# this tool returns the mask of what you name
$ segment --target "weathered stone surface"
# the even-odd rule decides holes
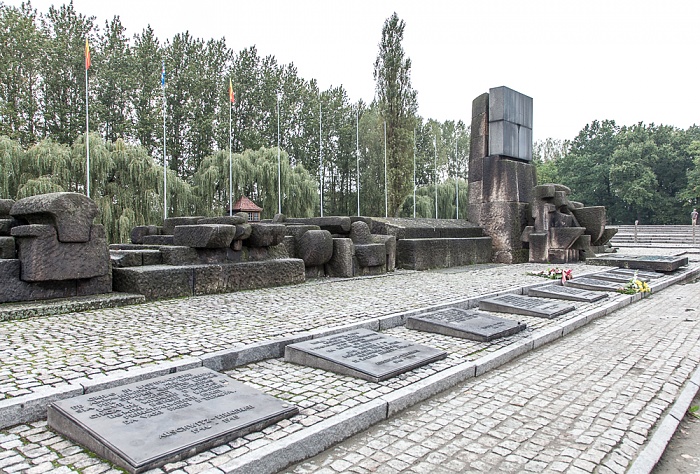
[[[137,266],[162,264],[162,256],[161,252],[157,250],[145,249],[123,250],[114,250],[110,249],[110,258],[113,267],[117,268]]]
[[[76,296],[84,296],[109,293],[112,293],[112,275],[110,271],[108,274],[88,279],[80,279],[76,280]]]
[[[256,261],[228,264],[200,266],[193,266],[194,281],[193,294],[198,295],[230,292],[303,283],[305,279],[305,270],[303,261],[299,259],[276,259],[272,260]]]
[[[248,221],[244,217],[237,215],[231,215],[233,216],[228,216],[210,217],[202,218],[197,221],[197,224],[209,224],[232,225],[237,225],[244,224]]]
[[[578,221],[579,225],[586,228],[586,234],[591,236],[591,241],[595,243],[597,241],[601,238],[605,228],[606,216],[606,211],[604,206],[592,206],[573,209],[571,211]]]
[[[396,265],[396,238],[392,235],[373,235],[374,240],[378,243],[384,243],[386,250],[386,266],[387,272],[391,272],[395,271]]]
[[[55,280],[67,280],[83,278],[90,278],[107,274],[109,270],[109,252],[102,225],[92,225],[91,239],[84,243],[64,243],[57,240],[56,229],[51,225],[32,224],[32,225],[14,227],[11,234],[16,238],[18,246],[18,255],[22,268],[22,280],[31,282]]]
[[[176,226],[174,230],[174,244],[177,246],[185,246],[197,248],[229,248],[236,232],[236,225],[212,224],[198,224],[196,225],[186,225]]]
[[[351,239],[347,238],[333,238],[333,252],[331,258],[325,266],[325,273],[331,277],[345,277],[345,278],[354,276],[353,267],[354,245]]]
[[[490,156],[506,156],[530,162],[532,159],[532,129],[506,121],[489,121],[489,150]]]
[[[526,95],[504,86],[489,89],[489,122],[502,121],[506,121],[532,129],[533,127],[533,99]],[[492,150],[491,154],[495,154]]]
[[[299,237],[296,242],[296,257],[302,259],[307,267],[323,265],[331,259],[333,251],[333,239],[330,232],[326,230],[308,230]]]
[[[580,227],[554,227],[549,229],[549,244],[551,248],[560,249],[569,249],[579,237],[583,235],[585,229]]]
[[[175,227],[179,225],[194,225],[198,224],[199,220],[206,218],[203,216],[194,216],[190,217],[173,217],[165,219],[164,220],[161,233],[165,235],[173,235]]]
[[[396,261],[396,266],[403,269],[424,270],[435,268],[441,268],[491,262],[492,252],[492,239],[488,237],[479,237],[475,238],[453,239],[402,239],[397,242]]]
[[[474,180],[481,180],[480,169],[476,169],[473,165],[479,159],[489,155],[488,142],[489,104],[489,93],[484,93],[477,97],[472,102],[472,115],[470,144],[469,177],[471,181],[473,173],[479,176],[473,176]]]
[[[174,245],[174,236],[170,234],[165,234],[161,235],[148,235],[143,237],[143,245]]]
[[[350,232],[352,222],[350,217],[344,216],[326,216],[324,217],[300,218],[288,218],[285,220],[285,224],[300,225],[316,225],[322,230],[326,230],[333,234],[346,234]]]
[[[587,275],[589,278],[608,281],[616,283],[620,283],[625,284],[631,280],[632,276],[624,275],[612,272],[602,272],[594,274],[591,275]],[[637,275],[636,279],[645,282],[649,282],[650,278],[639,275]]]
[[[558,249],[550,248],[547,253],[548,257],[547,262],[557,264],[561,264],[566,263],[575,262],[579,261],[579,251],[575,249]]]
[[[508,294],[482,299],[479,303],[479,309],[489,311],[510,313],[547,318],[551,319],[574,310],[575,306],[568,304],[540,298],[519,295]]]
[[[602,246],[606,244],[611,240],[613,236],[617,234],[619,228],[615,227],[605,227],[601,236],[598,240],[591,244],[597,246]]]
[[[355,243],[355,257],[361,267],[374,267],[381,266],[386,264],[386,246],[380,243],[374,244],[359,244]]]
[[[546,262],[548,257],[548,250],[547,245],[549,237],[548,233],[536,232],[531,232],[529,235],[529,262],[535,263]]]
[[[481,224],[485,233],[493,239],[493,260],[499,263],[519,263],[519,255],[512,251],[523,248],[521,236],[526,225],[529,203],[509,202],[491,202],[482,204],[481,215]],[[527,260],[527,251],[523,256]]]
[[[550,183],[548,184],[536,185],[533,191],[533,194],[536,199],[545,199],[554,198],[556,190],[554,184]]]
[[[9,216],[6,218],[0,218],[0,236],[11,236],[11,228],[16,226],[21,225],[20,221]]]
[[[0,199],[0,219],[8,218],[11,216],[10,211],[15,201],[11,199]]]
[[[249,238],[252,233],[252,229],[251,225],[247,223],[241,224],[236,224],[236,231],[234,237],[234,241],[239,240],[244,240]]]
[[[113,269],[113,290],[120,292],[142,294],[149,300],[173,298],[193,295],[193,281],[194,277],[193,266],[152,265],[154,266],[147,266]]]
[[[371,240],[376,241],[378,235],[385,235],[394,236],[397,241],[403,239],[419,239],[452,238],[484,237],[483,230],[468,220],[446,219],[418,218],[387,218],[379,217],[373,219],[373,224],[371,228]]]
[[[34,300],[72,297],[76,296],[76,280],[39,282],[33,283],[22,281],[20,277],[21,276],[20,261],[17,259],[0,259],[0,303]]]
[[[48,409],[48,422],[50,427],[131,473],[142,472],[184,459],[205,450],[253,432],[298,413],[298,408],[207,368],[200,367],[110,389],[55,402]]]
[[[250,247],[268,247],[280,244],[283,240],[286,233],[286,226],[283,224],[261,223],[251,223],[252,231],[250,237],[246,240],[246,245]]]
[[[310,230],[320,230],[320,227],[316,225],[309,225],[296,224],[292,225],[286,225],[286,235],[292,237],[295,241],[301,237],[304,233]]]
[[[350,233],[350,237],[355,244],[369,244],[373,243],[373,238],[370,229],[365,222],[361,221],[357,221],[352,223]]]
[[[276,213],[273,217],[272,222],[275,223],[284,223],[286,220],[286,215],[282,213]]]
[[[472,310],[465,310],[456,308],[445,309],[408,317],[406,321],[406,328],[410,329],[430,332],[484,342],[512,335],[525,329],[527,324],[490,315],[483,312]]]
[[[566,286],[581,289],[595,291],[599,291],[614,292],[621,288],[624,284],[617,283],[586,277],[578,277],[571,280],[567,281]]]
[[[529,203],[532,199],[532,194],[536,181],[535,169],[533,165],[497,156],[487,156],[483,160],[482,203],[500,201]]]
[[[540,287],[528,289],[528,296],[540,297],[592,303],[607,298],[607,294],[575,288],[568,286],[563,286],[554,284],[556,285],[548,285]]]
[[[0,236],[0,259],[13,259],[17,258],[16,245],[14,237],[8,236]]]
[[[86,243],[90,238],[94,218],[98,216],[99,212],[96,204],[85,195],[77,193],[51,193],[28,197],[15,202],[11,209],[10,214],[16,218],[25,220],[30,224],[50,225],[56,228],[58,240],[64,243]]]
[[[315,367],[375,382],[385,380],[448,356],[444,351],[389,336],[366,329],[357,329],[337,334],[288,345],[285,349],[285,361]]]
[[[147,226],[137,226],[133,228],[130,234],[130,239],[133,244],[143,244],[143,237],[151,235],[160,235],[161,227],[153,225],[149,225]]]
[[[183,265],[193,265],[201,263],[196,249],[191,247],[179,246],[165,246],[160,249],[162,263],[166,265],[180,266]]]

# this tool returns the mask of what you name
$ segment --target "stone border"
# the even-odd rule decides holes
[[[40,300],[29,302],[16,302],[0,304],[0,322],[61,314],[73,312],[79,312],[106,308],[110,308],[142,303],[146,301],[144,295],[118,292],[69,298],[45,300]]]

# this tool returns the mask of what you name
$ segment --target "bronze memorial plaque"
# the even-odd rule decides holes
[[[236,381],[229,377],[207,368],[198,368],[55,402],[48,409],[48,423],[50,427],[131,473],[140,473],[190,456],[230,440],[261,429],[298,413],[296,407]]]
[[[583,302],[593,302],[608,298],[607,294],[598,292],[558,285],[548,285],[529,289],[528,290],[528,295],[532,296],[565,300]]]
[[[406,321],[406,328],[416,330],[430,332],[484,342],[518,333],[526,328],[527,324],[499,317],[475,310],[465,310],[457,308],[448,308],[436,311],[408,317]]]
[[[375,382],[382,381],[446,357],[446,352],[441,350],[386,335],[366,329],[357,329],[289,345],[285,349],[285,361],[318,368]]]

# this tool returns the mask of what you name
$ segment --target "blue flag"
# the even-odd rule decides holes
[[[163,60],[162,65],[161,83],[162,87],[165,87],[166,75],[165,64]]]

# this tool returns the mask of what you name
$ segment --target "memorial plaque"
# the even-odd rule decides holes
[[[586,276],[594,279],[609,281],[617,283],[625,284],[630,281],[633,275],[626,275],[618,274],[610,272],[599,273]],[[648,282],[649,278],[644,277],[640,275],[637,275],[637,279],[644,282]]]
[[[548,299],[539,298],[519,295],[507,294],[499,296],[484,299],[479,302],[479,309],[489,311],[502,312],[547,318],[551,319],[576,309],[574,305],[552,301]]]
[[[566,300],[584,302],[595,302],[606,298],[609,296],[603,293],[574,288],[567,286],[551,285],[534,288],[530,288],[527,295],[531,296]]]
[[[383,381],[416,368],[446,357],[447,353],[441,350],[400,339],[365,329],[358,329],[290,345],[285,347],[285,361],[318,368],[375,382]]]
[[[571,280],[567,281],[566,286],[569,287],[587,290],[598,291],[614,292],[623,287],[625,283],[618,283],[585,277],[578,277]]]
[[[484,342],[518,333],[526,328],[526,324],[494,316],[474,310],[465,310],[457,308],[448,308],[442,310],[408,317],[406,321],[406,328],[416,330],[430,332]]]
[[[636,256],[610,255],[608,256],[587,258],[586,263],[591,265],[614,266],[622,268],[666,272],[674,271],[683,266],[688,265],[688,258],[675,256]]]
[[[198,368],[56,402],[48,407],[48,423],[50,427],[131,473],[138,473],[189,457],[197,453],[255,431],[298,413],[297,408],[207,368]]]
[[[656,279],[666,276],[662,273],[650,271],[637,270],[622,268],[617,269],[611,270],[607,273],[611,273],[628,276],[630,278],[636,273],[638,277],[642,277],[650,279]]]

